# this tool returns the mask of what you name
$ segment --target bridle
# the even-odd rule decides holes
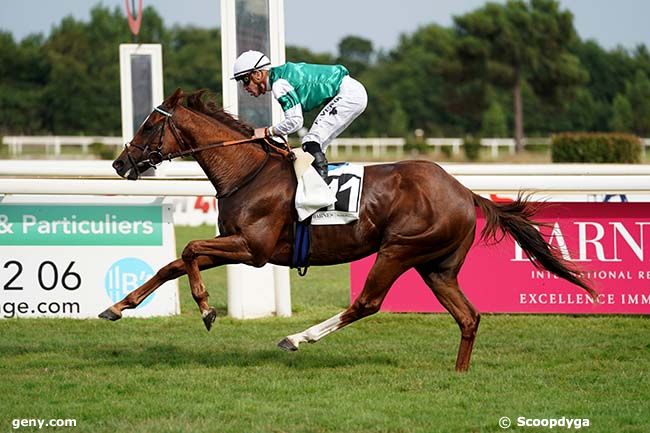
[[[250,138],[212,143],[195,149],[186,143],[173,119],[174,111],[166,111],[162,105],[153,110],[165,116],[161,128],[157,148],[150,148],[150,142],[143,146],[129,142],[125,144],[126,154],[132,170],[135,170],[138,176],[150,168],[155,168],[163,162],[186,156],[192,156],[197,153],[212,149],[248,143],[259,143],[265,152],[265,157],[261,164],[254,170],[233,189],[224,194],[217,194],[217,198],[228,197],[248,183],[259,174],[266,164],[272,152],[277,153],[291,161],[295,160],[295,156],[284,137],[278,137],[283,141],[279,143],[269,137],[262,139]],[[170,130],[182,150],[165,154],[162,151],[166,129]],[[133,147],[141,151],[144,155],[144,159],[137,163],[129,151],[129,147]]]

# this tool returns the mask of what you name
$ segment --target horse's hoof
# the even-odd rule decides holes
[[[283,350],[289,352],[297,351],[299,349],[297,345],[295,345],[289,338],[285,338],[277,344],[278,347]]]
[[[211,307],[210,309],[202,313],[202,319],[207,330],[207,331],[211,331],[212,326],[216,319],[216,311],[215,309]]]
[[[121,319],[122,315],[118,313],[115,312],[112,308],[113,307],[110,307],[98,315],[98,317],[105,320],[114,321]]]

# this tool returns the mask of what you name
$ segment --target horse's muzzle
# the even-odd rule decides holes
[[[138,171],[133,168],[131,164],[127,164],[123,159],[118,159],[113,162],[112,167],[120,177],[125,178],[131,180],[138,180]]]
[[[126,162],[120,159],[118,159],[113,162],[112,166],[116,173],[118,175],[123,178],[125,178],[127,173],[128,172],[130,167],[126,164]]]
[[[118,159],[113,162],[112,166],[118,175],[122,175],[122,171],[126,165],[124,161]]]

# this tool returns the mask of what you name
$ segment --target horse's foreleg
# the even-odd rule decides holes
[[[207,330],[210,330],[216,318],[216,310],[208,304],[208,299],[209,295],[205,288],[203,280],[200,273],[200,263],[206,259],[218,264],[237,263],[247,263],[251,264],[255,263],[253,254],[251,254],[243,237],[238,235],[219,237],[209,240],[199,240],[189,242],[182,253],[182,261],[188,276],[193,298],[197,304],[201,312],[202,319]]]
[[[456,321],[461,331],[461,339],[455,367],[456,371],[463,372],[469,370],[470,360],[474,343],[480,320],[480,315],[473,305],[469,302],[460,289],[458,284],[456,275],[451,276],[443,273],[434,273],[419,272],[426,283],[432,290],[439,301],[450,313]]]
[[[304,342],[313,343],[330,334],[362,318],[376,313],[380,308],[385,297],[395,280],[408,269],[400,258],[380,252],[375,263],[372,268],[365,283],[364,288],[352,305],[346,310],[321,323],[311,327],[304,331],[287,337],[277,344],[283,350],[292,351],[298,350],[299,344]]]
[[[130,293],[122,300],[113,305],[100,314],[99,317],[108,320],[114,321],[122,318],[122,310],[136,308],[143,300],[166,282],[177,278],[186,274],[185,265],[181,259],[177,259],[163,267],[151,278],[141,286]],[[208,269],[217,265],[206,257],[201,259],[199,265],[201,269]]]

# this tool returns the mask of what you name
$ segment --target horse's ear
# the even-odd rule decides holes
[[[177,88],[173,94],[167,98],[164,102],[165,107],[172,108],[176,107],[184,97],[185,96],[181,88]]]

